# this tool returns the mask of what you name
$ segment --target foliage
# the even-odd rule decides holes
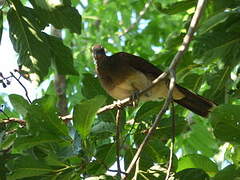
[[[59,117],[56,105],[58,98],[52,82],[39,99],[35,99],[30,104],[25,97],[14,94],[8,95],[9,100],[4,97],[0,97],[0,103],[5,105],[5,109],[1,109],[0,118],[0,178],[7,179],[81,179],[92,177],[112,179],[116,172],[113,165],[116,161],[115,128],[115,109],[96,115],[98,109],[103,105],[112,103],[113,99],[107,95],[101,87],[96,77],[90,49],[93,44],[101,44],[111,53],[123,51],[141,56],[163,70],[167,68],[178,49],[186,32],[197,0],[165,0],[152,2],[146,12],[142,13],[146,3],[152,1],[122,0],[114,0],[73,1],[63,0],[59,1],[41,0],[6,0],[0,10],[0,41],[2,35],[4,19],[9,23],[9,35],[15,50],[18,54],[19,73],[33,75],[38,78],[30,79],[41,83],[53,81],[50,74],[58,73],[66,76],[67,80],[66,96],[68,101],[68,112],[72,112],[74,120],[65,122]],[[240,159],[239,133],[240,119],[240,48],[240,21],[239,0],[217,1],[209,0],[206,6],[194,38],[188,51],[184,56],[177,68],[177,80],[179,84],[216,102],[219,106],[215,108],[208,118],[202,118],[179,106],[175,106],[176,138],[173,160],[172,172],[176,180],[195,179],[201,180],[210,179],[218,180],[225,179],[236,179],[240,177],[239,163]],[[129,107],[125,109],[121,118],[121,162],[126,169],[131,161],[139,144],[141,143],[163,103],[164,102],[147,102],[136,107]],[[172,132],[172,113],[166,113],[141,154],[138,172],[138,179],[164,179],[168,165]],[[51,35],[47,29],[50,24],[63,31],[63,39]],[[10,116],[25,120],[25,125],[9,120]],[[1,75],[1,83],[3,87],[12,85]]]

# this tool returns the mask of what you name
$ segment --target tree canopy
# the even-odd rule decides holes
[[[0,41],[3,30],[7,29],[14,49],[18,54],[17,60],[20,69],[13,70],[7,74],[0,73],[0,82],[3,88],[11,88],[11,81],[17,81],[26,92],[26,96],[21,96],[16,93],[0,96],[0,102],[3,106],[0,110],[0,177],[4,179],[73,179],[119,179],[127,175],[125,171],[129,166],[139,146],[150,129],[157,114],[163,106],[164,100],[141,103],[134,107],[124,107],[120,116],[120,123],[115,123],[117,110],[113,109],[99,113],[99,109],[104,106],[113,103],[114,99],[107,95],[99,83],[95,71],[91,48],[95,44],[100,44],[105,47],[109,55],[119,52],[126,52],[143,57],[163,71],[167,69],[180,47],[188,29],[198,0],[114,0],[81,0],[61,0],[57,1],[45,0],[0,0]],[[136,165],[128,176],[129,179],[165,179],[167,172],[170,178],[182,180],[189,179],[201,180],[212,179],[216,180],[229,179],[238,179],[240,175],[240,62],[240,0],[220,1],[208,0],[206,4],[189,47],[177,65],[176,76],[178,84],[213,101],[218,105],[207,118],[203,118],[177,105],[171,105],[166,113],[162,117],[157,127],[145,145],[141,153]],[[22,82],[24,78],[32,82],[42,83],[48,82],[49,86],[42,91],[42,96],[37,99],[29,99],[28,91]],[[7,57],[1,57],[1,61],[7,61]],[[174,137],[174,148],[170,145]],[[3,27],[6,20],[9,27]]]

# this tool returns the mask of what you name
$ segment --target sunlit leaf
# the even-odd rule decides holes
[[[91,130],[95,115],[96,115],[97,111],[104,103],[106,99],[104,96],[96,96],[96,97],[82,102],[74,107],[73,118],[73,120],[74,126],[82,137],[83,138],[85,139],[89,134]]]
[[[210,177],[213,177],[218,171],[217,165],[207,157],[202,155],[196,154],[191,154],[189,155],[183,156],[183,157],[179,159],[177,172],[179,172],[185,169],[192,168],[196,168],[204,170]]]

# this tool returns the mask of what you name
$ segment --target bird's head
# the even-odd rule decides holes
[[[100,45],[94,45],[92,48],[92,53],[95,60],[98,60],[105,56],[106,56],[104,48]]]

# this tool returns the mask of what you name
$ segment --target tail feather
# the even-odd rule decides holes
[[[185,97],[179,100],[173,100],[177,103],[188,109],[197,114],[203,117],[207,117],[209,113],[210,112],[211,112],[216,105],[216,104],[209,100],[199,95],[195,94],[188,90],[178,85],[176,85],[177,89],[182,92],[185,96]]]

